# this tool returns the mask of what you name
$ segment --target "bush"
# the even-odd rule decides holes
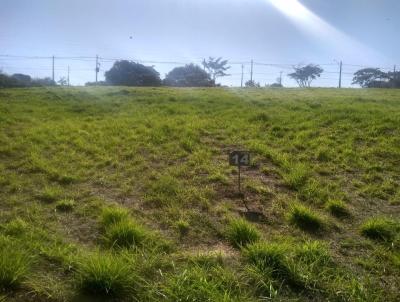
[[[326,208],[332,215],[340,218],[341,217],[346,217],[350,215],[350,213],[344,202],[343,202],[339,200],[331,200],[327,202],[326,207]]]
[[[108,208],[104,208],[101,214],[100,221],[103,227],[106,227],[111,225],[128,219],[129,215],[128,211],[126,209],[117,207],[110,207]]]
[[[123,297],[134,293],[139,280],[137,275],[131,268],[122,258],[112,254],[102,254],[98,252],[85,257],[78,263],[77,274],[77,280],[79,289],[86,293],[103,296],[116,297]]]
[[[288,217],[289,221],[294,225],[295,225],[301,229],[309,231],[317,231],[321,230],[324,226],[323,219],[318,215],[312,212],[312,210],[302,205],[295,205],[291,207]]]
[[[71,199],[65,199],[57,202],[56,206],[56,210],[63,212],[68,212],[72,211],[75,206],[75,201]]]
[[[109,245],[122,248],[137,247],[141,246],[146,238],[148,237],[147,231],[142,227],[129,221],[122,220],[116,223],[109,225],[106,229],[106,239]]]
[[[26,252],[14,243],[8,238],[4,236],[0,236],[0,289],[7,290],[13,289],[18,287],[27,275],[29,271],[31,260]]]
[[[395,238],[397,233],[400,229],[400,224],[393,220],[385,218],[373,218],[366,221],[361,227],[361,234],[371,239],[383,241],[393,241]]]
[[[227,229],[226,234],[227,238],[231,243],[234,246],[239,248],[251,243],[255,242],[259,240],[261,236],[258,230],[252,225],[244,219],[232,219]]]

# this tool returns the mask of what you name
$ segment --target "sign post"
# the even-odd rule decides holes
[[[244,166],[249,166],[250,164],[250,153],[247,151],[234,151],[229,154],[229,164],[233,166],[237,166],[238,168],[238,189],[240,195],[241,193],[241,167]]]

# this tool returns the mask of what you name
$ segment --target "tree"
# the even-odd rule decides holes
[[[116,61],[111,69],[105,72],[106,83],[107,82],[113,85],[132,86],[160,86],[161,84],[160,74],[151,66],[145,66],[141,64],[130,61],[124,60]]]
[[[0,88],[7,88],[18,87],[20,86],[17,80],[14,78],[0,72]]]
[[[294,73],[288,74],[288,76],[295,80],[298,83],[299,87],[303,88],[310,87],[313,80],[314,80],[318,77],[323,73],[323,69],[318,65],[310,64],[302,67],[300,66],[295,66],[293,67],[295,71]]]
[[[215,86],[215,82],[211,79],[209,74],[203,70],[199,65],[189,64],[183,67],[179,67],[175,68],[168,73],[163,83],[168,86],[183,87],[210,87]]]
[[[30,76],[29,75],[21,74],[17,73],[19,74],[13,74],[12,77],[13,78],[19,83],[22,85],[20,86],[30,86],[31,84],[31,80],[32,80]]]
[[[222,60],[222,57],[217,58],[209,57],[210,58],[206,61],[204,58],[202,64],[203,66],[207,71],[211,78],[212,78],[215,82],[218,77],[222,77],[227,76],[229,75],[224,72],[231,68],[229,67],[231,66],[225,66],[228,64],[228,60]]]
[[[357,84],[364,88],[380,87],[384,87],[383,82],[385,82],[388,78],[388,74],[387,74],[383,72],[378,68],[363,68],[365,69],[358,70],[354,75],[352,84]]]
[[[400,71],[392,71],[394,72],[389,72],[387,75],[389,79],[389,83],[391,87],[396,88],[400,88]]]
[[[63,86],[67,85],[67,81],[65,77],[61,77],[58,81],[58,84],[62,86]]]
[[[50,78],[48,77],[44,77],[46,78],[37,78],[32,80],[32,86],[55,86],[56,84],[57,83]]]
[[[245,82],[245,87],[252,88],[260,88],[260,83],[257,83],[253,80],[249,80]]]

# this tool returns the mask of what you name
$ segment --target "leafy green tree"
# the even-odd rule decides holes
[[[226,72],[230,67],[231,66],[227,66],[228,62],[228,60],[223,60],[222,57],[217,58],[209,57],[210,58],[206,61],[204,58],[202,64],[203,66],[207,71],[211,78],[215,81],[219,77],[229,76]]]
[[[289,77],[295,80],[301,88],[307,88],[311,87],[311,85],[312,81],[316,79],[318,77],[323,73],[323,69],[318,65],[311,64],[304,66],[294,66],[294,72],[290,74],[288,74]]]
[[[160,74],[151,66],[145,66],[141,64],[130,61],[125,60],[121,60],[115,62],[112,68],[105,73],[106,82],[112,85],[131,86],[160,86],[162,82],[160,78]]]
[[[183,87],[210,87],[215,86],[215,82],[210,78],[209,74],[200,67],[196,65],[192,64],[187,65],[182,67],[175,68],[169,72],[164,80],[164,84],[168,86]]]
[[[380,82],[384,82],[387,78],[388,80],[388,76],[389,75],[384,72],[383,72],[378,68],[363,68],[365,69],[358,70],[354,75],[352,84],[357,84],[364,88],[373,87],[379,87],[383,85],[378,83]]]

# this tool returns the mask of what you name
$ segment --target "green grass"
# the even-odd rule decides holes
[[[176,226],[178,230],[180,235],[183,236],[187,235],[190,229],[190,223],[185,220],[184,220],[181,219],[176,222]]]
[[[106,228],[105,237],[109,246],[124,248],[135,247],[141,247],[147,238],[148,239],[150,237],[147,230],[146,230],[141,226],[130,221],[121,221],[111,225]]]
[[[31,258],[26,251],[25,251],[18,245],[8,238],[0,235],[0,290],[10,290],[19,287],[24,280],[27,276],[30,270],[31,264]]]
[[[116,207],[106,207],[108,208],[104,208],[100,216],[100,219],[102,226],[106,228],[106,227],[111,226],[114,224],[125,221],[128,219],[129,214],[127,210],[122,208]]]
[[[56,210],[60,211],[61,212],[69,212],[73,210],[75,206],[75,201],[72,199],[65,199],[58,201],[56,204]]]
[[[45,187],[44,189],[37,194],[37,198],[42,201],[45,202],[50,203],[55,201],[61,197],[61,190],[57,187]]]
[[[334,216],[339,218],[351,216],[349,210],[343,201],[339,200],[331,200],[327,202],[326,206],[326,210],[328,211]]]
[[[226,236],[229,241],[233,246],[238,248],[243,247],[251,243],[255,242],[259,240],[261,236],[260,232],[250,223],[243,219],[232,219],[229,223],[226,232]]]
[[[394,240],[398,234],[400,230],[400,223],[394,220],[386,218],[376,217],[378,218],[372,218],[363,223],[361,227],[361,233],[365,236],[372,239],[382,241],[388,241],[390,242]]]
[[[107,253],[92,253],[79,261],[76,275],[77,287],[84,293],[100,296],[111,297],[124,297],[128,295],[134,295],[137,289],[139,278],[131,266],[132,265],[119,256]]]
[[[323,218],[318,214],[314,212],[309,208],[305,206],[297,204],[292,205],[288,214],[288,219],[290,223],[296,226],[301,229],[312,232],[317,232],[322,230],[326,225]]]
[[[101,295],[93,300],[157,301],[197,300],[210,301],[256,301],[269,299],[279,301],[400,301],[400,275],[398,243],[400,152],[400,91],[379,89],[264,89],[198,88],[194,89],[115,87],[50,87],[52,88],[2,89],[0,95],[0,235],[8,240],[3,255],[11,250],[21,258],[4,257],[4,267],[21,267],[16,283],[0,295],[17,302],[30,300],[75,301],[81,293],[95,292]],[[237,194],[237,169],[228,165],[227,156],[231,150],[250,150],[252,165],[241,170],[243,195]],[[382,218],[369,221],[372,215]]]

